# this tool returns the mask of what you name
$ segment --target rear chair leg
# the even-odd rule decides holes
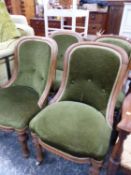
[[[107,170],[107,175],[114,175],[116,174],[119,167],[120,166],[121,156],[123,149],[123,145],[124,141],[129,133],[125,131],[121,131],[120,129],[119,134],[119,138],[112,151],[112,154],[111,154]]]
[[[91,160],[91,166],[89,171],[89,175],[100,175],[100,170],[103,164],[103,161],[101,161]]]
[[[36,158],[37,160],[36,165],[39,165],[43,160],[43,155],[41,145],[39,143],[38,139],[36,135],[32,134],[33,141],[36,151]]]
[[[18,137],[18,139],[22,147],[22,151],[25,158],[29,157],[29,151],[27,143],[28,137],[27,133],[25,131],[21,132],[17,131]]]

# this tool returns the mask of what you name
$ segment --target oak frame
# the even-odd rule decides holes
[[[44,37],[28,36],[24,36],[23,38],[22,36],[16,47],[14,55],[14,68],[11,79],[7,82],[4,84],[0,86],[0,88],[7,88],[13,84],[17,78],[19,67],[19,59],[18,61],[19,53],[19,49],[21,45],[22,44],[27,41],[40,41],[46,43],[50,46],[51,50],[51,60],[49,70],[49,72],[45,88],[43,92],[38,101],[38,105],[40,108],[44,107],[46,100],[48,96],[53,83],[54,79],[56,64],[56,58],[58,50],[57,45],[52,39]],[[29,150],[27,144],[28,135],[27,132],[27,128],[16,129],[12,127],[8,127],[6,126],[0,125],[0,129],[1,131],[10,132],[14,131],[16,132],[18,136],[18,140],[20,141],[22,148],[23,155],[24,157],[28,157],[29,155]]]
[[[68,66],[68,62],[70,58],[70,55],[72,51],[74,48],[78,48],[82,46],[88,46],[86,45],[95,46],[109,48],[120,54],[120,56],[122,59],[121,65],[121,69],[119,73],[119,81],[115,85],[114,89],[114,93],[113,93],[108,106],[108,113],[109,117],[106,119],[109,119],[110,124],[112,125],[113,121],[113,117],[116,99],[117,96],[122,87],[122,83],[125,76],[127,76],[127,70],[128,58],[126,52],[122,49],[118,47],[114,46],[113,46],[110,44],[101,43],[97,42],[82,42],[74,44],[68,48],[65,54],[64,59],[64,69],[62,81],[61,85],[59,90],[55,96],[51,101],[50,104],[57,102],[60,100],[61,95],[63,92],[66,86],[66,81],[68,77],[68,71],[69,67]],[[36,157],[38,162],[41,163],[43,159],[42,152],[42,148],[43,148],[51,152],[68,160],[73,161],[79,163],[90,163],[92,164],[92,168],[90,170],[90,174],[93,175],[99,175],[100,168],[102,167],[103,163],[103,161],[98,161],[92,158],[85,157],[83,158],[76,157],[64,152],[50,146],[45,143],[34,133],[32,131],[32,136],[34,144],[36,148]]]

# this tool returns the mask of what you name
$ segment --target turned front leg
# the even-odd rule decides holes
[[[43,155],[41,145],[40,145],[37,137],[35,136],[37,135],[32,134],[33,141],[36,151],[36,155],[37,163],[35,164],[39,165],[43,160]]]
[[[17,132],[18,136],[18,139],[21,145],[23,154],[25,158],[29,157],[29,151],[27,143],[28,137],[27,133],[24,131],[22,132]]]

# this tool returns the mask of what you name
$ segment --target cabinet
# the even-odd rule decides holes
[[[106,33],[106,29],[107,17],[108,17],[107,13],[97,12],[90,12],[89,19],[88,35],[89,34],[97,34],[95,33],[101,29],[105,31]],[[45,32],[44,31],[44,19],[42,18],[32,18],[30,21],[30,25],[34,28],[35,34],[39,36],[44,36]],[[60,28],[60,21],[58,20],[53,20],[53,19],[49,21],[49,27],[58,28]],[[77,18],[76,22],[78,26],[80,26],[84,25],[84,18]],[[65,22],[65,24],[70,26],[71,24],[71,18],[66,18],[64,24]],[[84,29],[78,29],[75,31],[80,32],[84,31],[82,30]]]
[[[114,1],[109,1],[108,13],[107,26],[107,33],[110,34],[119,34],[119,32],[121,21],[122,16],[123,12],[123,1],[116,1],[112,0]]]
[[[121,23],[120,30],[119,34],[127,37],[131,38],[131,3],[125,3],[124,8],[123,15]]]
[[[96,32],[98,32],[100,30],[104,31],[105,32],[106,32],[106,28],[107,24],[106,26],[107,22],[107,13],[97,12],[90,12],[89,19],[89,27],[88,34],[96,34]]]
[[[25,0],[5,0],[6,5],[9,12],[9,13],[14,14],[22,15],[26,16],[26,17],[28,21],[29,22],[30,22],[30,18],[34,17],[35,15],[35,1],[33,0],[27,0],[29,1]]]
[[[20,1],[16,0],[5,0],[6,5],[9,12],[9,13],[14,14],[21,14]]]
[[[30,20],[30,24],[34,29],[35,35],[40,36],[44,36],[45,34],[44,19],[42,18],[33,18]],[[60,21],[58,20],[52,19],[50,20],[49,21],[49,27],[58,28],[60,28]]]

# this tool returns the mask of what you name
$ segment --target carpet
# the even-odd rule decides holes
[[[0,175],[88,175],[89,165],[85,164],[77,164],[70,161],[64,160],[64,159],[52,154],[48,152],[45,152],[44,157],[44,162],[40,165],[38,166],[34,163],[36,163],[35,155],[35,151],[32,143],[31,138],[29,139],[30,157],[26,159],[22,157],[21,148],[17,139],[17,135],[14,133],[10,133],[0,132]],[[105,175],[105,170],[101,171],[101,175]],[[120,172],[118,172],[117,175],[124,175]]]

